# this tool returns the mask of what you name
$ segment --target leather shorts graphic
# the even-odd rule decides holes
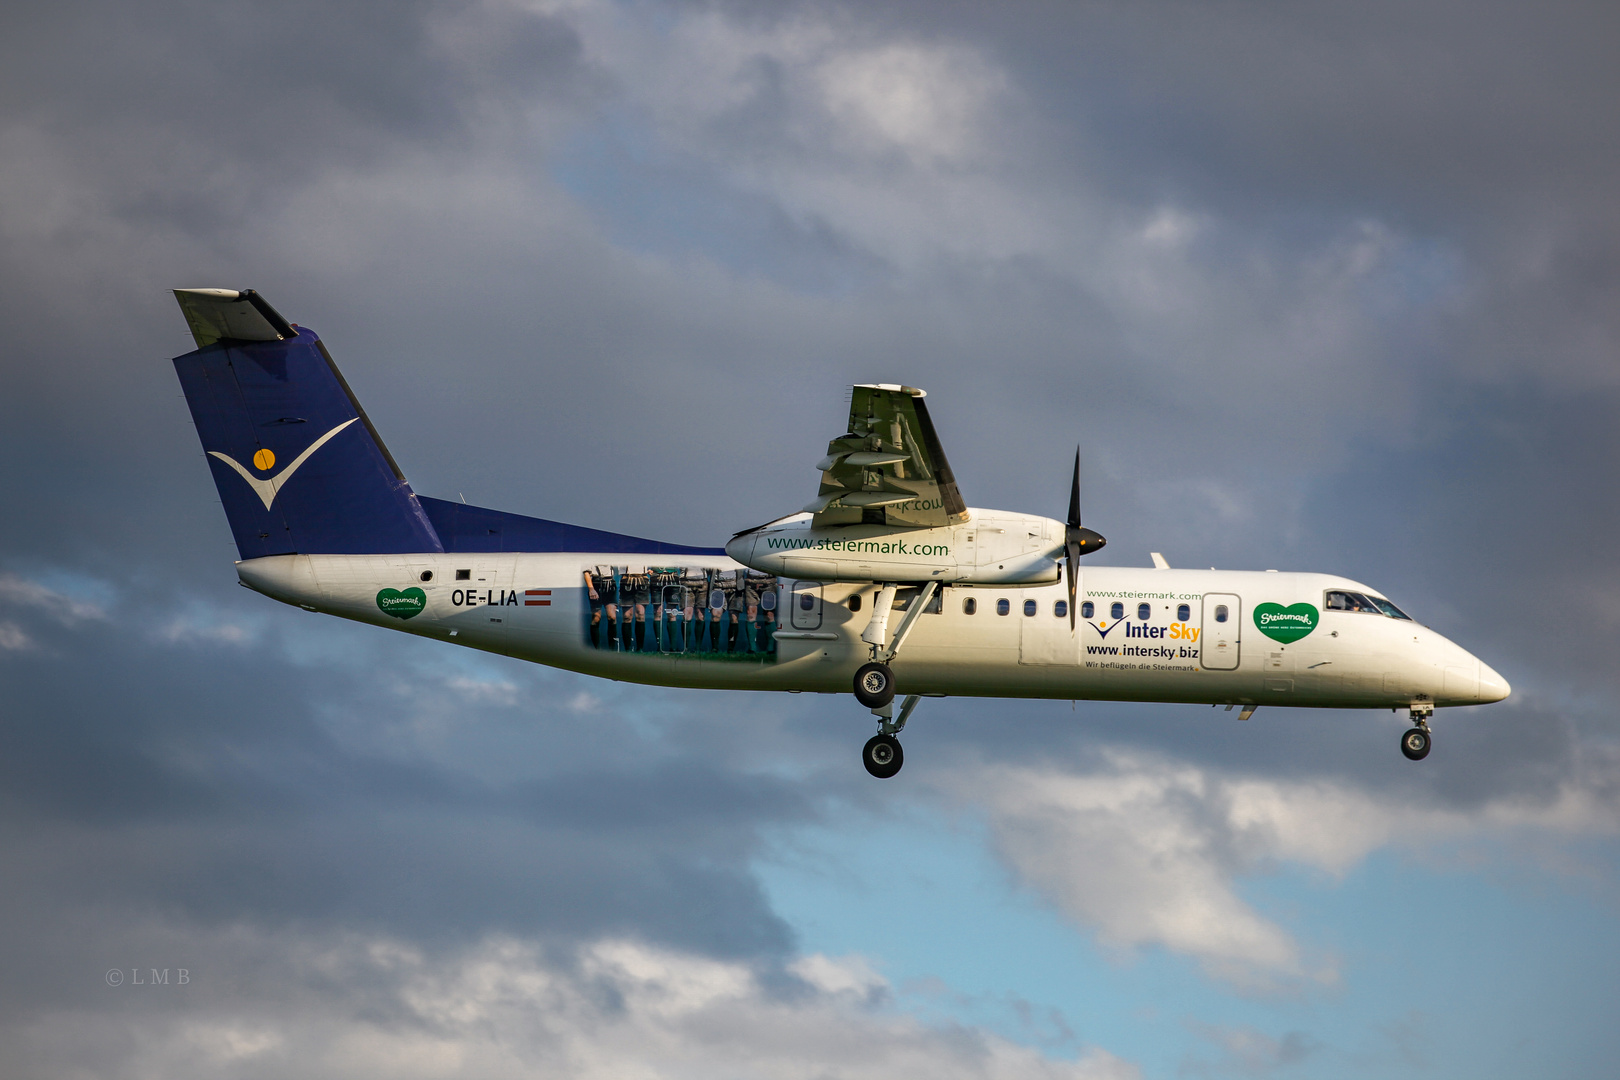
[[[583,627],[586,643],[597,650],[639,654],[675,654],[698,658],[766,662],[775,661],[779,587],[778,578],[752,571],[640,566],[593,566],[582,571],[587,600]]]

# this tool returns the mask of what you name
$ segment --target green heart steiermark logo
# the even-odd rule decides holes
[[[1309,603],[1297,603],[1287,607],[1274,603],[1261,603],[1254,608],[1254,620],[1258,629],[1268,637],[1285,644],[1296,641],[1310,634],[1315,628],[1319,620],[1319,610]]]
[[[427,597],[421,588],[411,587],[401,591],[385,588],[376,595],[376,603],[380,610],[390,616],[402,619],[409,619],[425,610]]]

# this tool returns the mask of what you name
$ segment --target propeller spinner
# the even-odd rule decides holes
[[[1079,493],[1080,471],[1080,455],[1077,447],[1066,526],[1066,565],[1069,613],[1072,632],[1076,627],[1076,607],[1078,570],[1077,563],[1079,558],[1101,549],[1106,543],[1105,537],[1082,525]]]

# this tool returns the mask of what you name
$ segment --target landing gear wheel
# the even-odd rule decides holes
[[[892,777],[900,771],[903,763],[903,753],[901,745],[893,736],[880,734],[871,738],[866,744],[863,750],[863,763],[867,771],[876,778],[884,779]]]
[[[854,680],[854,693],[858,701],[864,706],[870,709],[879,709],[889,704],[895,696],[894,681],[891,669],[886,664],[873,662],[863,665],[856,673]]]
[[[1431,736],[1424,728],[1414,727],[1405,732],[1401,741],[1401,749],[1404,756],[1411,760],[1421,760],[1427,756],[1431,748]]]

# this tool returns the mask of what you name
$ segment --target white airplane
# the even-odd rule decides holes
[[[829,444],[818,495],[803,511],[733,535],[724,549],[673,545],[415,495],[316,334],[289,323],[252,290],[188,289],[174,292],[199,347],[174,361],[242,560],[236,564],[241,584],[293,606],[596,676],[668,686],[853,694],[880,722],[862,757],[872,776],[893,777],[904,760],[898,736],[922,697],[975,696],[1224,704],[1246,721],[1260,705],[1407,709],[1414,726],[1400,739],[1406,758],[1426,757],[1434,708],[1500,701],[1511,688],[1494,670],[1363,584],[1327,574],[1173,569],[1155,552],[1153,568],[1079,567],[1105,540],[1081,524],[1077,455],[1067,521],[965,506],[920,391],[892,384],[855,386],[846,431]]]

